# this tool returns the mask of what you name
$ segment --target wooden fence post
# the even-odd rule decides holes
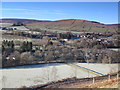
[[[119,73],[117,73],[117,81],[119,77]]]
[[[110,73],[108,76],[108,80],[110,80]]]
[[[93,85],[95,82],[95,78],[93,76]]]

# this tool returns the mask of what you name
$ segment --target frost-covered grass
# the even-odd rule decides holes
[[[0,72],[1,72],[3,76],[0,80],[2,80],[3,84],[2,83],[3,88],[18,88],[24,86],[31,86],[35,85],[44,84],[48,82],[60,80],[67,78],[74,77],[76,76],[78,78],[82,78],[91,77],[95,76],[95,75],[86,71],[81,70],[83,69],[76,68],[66,64],[42,64],[38,65],[26,66],[21,66],[13,68],[6,69],[0,70]],[[117,65],[109,64],[92,64],[82,63],[78,63],[78,65],[84,66],[90,68],[94,70],[97,70],[105,74],[109,73],[109,70],[111,70],[111,66],[115,68],[117,68],[118,65],[116,64]],[[116,72],[115,69],[114,72]]]
[[[88,63],[78,63],[76,64],[87,68],[98,72],[106,75],[106,74],[111,73],[112,73],[116,72],[120,70],[120,68],[118,68],[119,66],[119,64],[105,64],[93,63],[95,64],[91,63],[86,64]]]

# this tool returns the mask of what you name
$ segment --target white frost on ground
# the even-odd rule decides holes
[[[72,67],[66,64],[62,64],[58,65],[50,64],[52,65],[47,65],[43,67],[39,67],[38,69],[38,65],[36,68],[36,65],[33,65],[32,68],[20,68],[6,69],[0,70],[0,73],[1,71],[3,76],[4,77],[0,78],[0,82],[2,79],[2,88],[18,88],[24,86],[31,86],[35,85],[44,84],[48,82],[60,80],[67,78],[73,77],[76,76],[78,78],[83,78],[96,76],[94,74],[84,71],[83,70],[78,68]],[[93,64],[81,63],[77,63],[77,65],[80,65],[102,73],[107,74],[112,71],[112,72],[116,72],[117,70],[118,65],[116,64],[112,65],[114,64]]]
[[[88,63],[78,63],[75,65],[79,65],[86,68],[96,71],[105,75],[107,74],[116,72],[120,70],[119,65],[120,64],[103,64],[93,63],[95,64],[91,63],[86,64]]]

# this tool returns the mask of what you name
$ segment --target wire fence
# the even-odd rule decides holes
[[[33,86],[28,88],[38,89],[41,88],[57,88],[62,85],[75,85],[76,83],[83,84],[83,83],[86,84],[93,84],[100,81],[106,80],[110,80],[114,78],[116,78],[119,85],[120,81],[119,83],[120,72],[120,70],[119,72],[106,75],[102,76],[93,77],[91,78],[87,78],[77,79],[76,77],[70,78],[65,79],[54,82],[46,83],[48,84]]]

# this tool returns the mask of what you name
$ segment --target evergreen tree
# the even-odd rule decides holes
[[[32,42],[28,43],[30,44],[30,52],[32,49],[32,45],[33,47]]]
[[[27,40],[26,45],[26,51],[29,51],[30,46],[29,48],[29,42]]]
[[[22,53],[23,52],[27,51],[26,50],[26,42],[24,41],[21,46]]]
[[[5,50],[5,48],[3,44],[2,47],[2,54]]]
[[[15,42],[11,41],[11,48],[14,53],[14,43]]]

